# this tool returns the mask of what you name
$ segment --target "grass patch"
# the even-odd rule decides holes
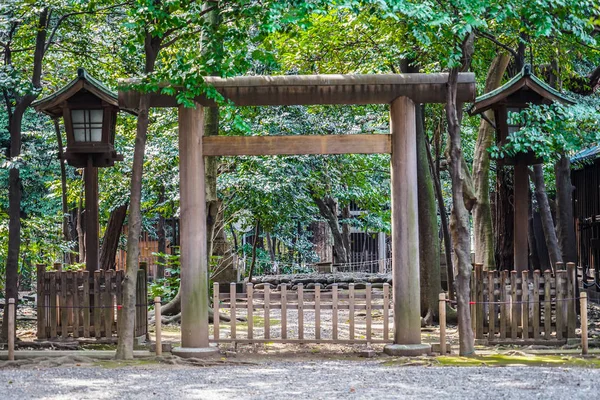
[[[600,359],[587,359],[576,357],[555,356],[547,355],[542,356],[532,355],[513,355],[498,354],[473,357],[441,356],[436,358],[440,365],[445,366],[539,366],[580,367],[593,368],[600,368]]]

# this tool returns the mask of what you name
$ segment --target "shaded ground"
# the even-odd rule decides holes
[[[406,360],[389,358],[372,360],[339,360],[314,357],[312,361],[269,361],[254,365],[227,365],[204,368],[185,366],[166,366],[148,361],[134,365],[120,366],[112,362],[87,366],[83,365],[58,368],[35,368],[0,370],[0,398],[7,400],[42,399],[236,399],[329,399],[346,398],[369,399],[412,398],[427,399],[478,399],[487,398],[528,399],[532,398],[561,399],[595,398],[597,394],[597,383],[600,379],[600,369],[584,369],[573,367],[506,366],[502,368],[480,367],[445,367],[405,366]]]

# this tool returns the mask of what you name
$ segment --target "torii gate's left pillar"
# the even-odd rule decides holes
[[[180,167],[180,228],[181,232],[180,247],[181,279],[181,347],[173,349],[173,354],[183,357],[201,357],[218,353],[218,348],[209,346],[209,323],[208,318],[209,304],[208,281],[208,267],[206,217],[205,172],[202,142],[204,123],[204,112],[202,106],[196,104],[195,108],[179,107],[179,145]]]

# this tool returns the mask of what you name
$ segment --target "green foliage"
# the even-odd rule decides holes
[[[171,254],[157,253],[152,254],[163,261],[157,263],[165,268],[165,277],[154,280],[149,286],[149,294],[150,298],[161,297],[161,301],[163,304],[168,302],[173,299],[179,290],[180,282],[180,273],[181,271],[180,258],[179,254],[169,255]]]

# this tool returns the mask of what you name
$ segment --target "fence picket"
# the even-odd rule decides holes
[[[299,283],[297,287],[297,304],[298,310],[297,308],[298,314],[298,339],[300,340],[304,339],[304,301],[303,284]]]
[[[564,312],[563,314],[564,306],[564,286],[563,284],[565,271],[561,270],[557,270],[555,275],[556,299],[556,337],[559,341],[563,339],[564,319]]]
[[[494,290],[495,289],[494,280],[494,271],[487,271],[488,285],[488,340],[494,340],[495,336],[495,330],[496,310]]]
[[[384,340],[389,340],[389,306],[390,302],[389,295],[389,289],[390,285],[388,283],[384,283],[383,288],[383,310]]]
[[[544,273],[544,337],[547,341],[550,339],[552,323],[552,318],[551,295],[551,271],[547,269]]]
[[[265,285],[264,288],[264,338],[266,339],[270,339],[270,289],[269,285]]]
[[[539,332],[540,316],[540,298],[539,294],[540,276],[540,271],[536,269],[533,273],[533,297],[532,302],[533,306],[532,319],[533,339],[538,340],[540,336]]]
[[[50,277],[49,297],[50,303],[50,338],[54,339],[57,338],[57,314],[58,310],[56,288],[56,271],[49,271]]]
[[[566,315],[567,323],[567,338],[574,338],[575,336],[576,323],[577,319],[576,310],[575,291],[576,279],[576,268],[575,263],[569,262],[567,265],[567,291],[566,295],[568,299],[567,302],[567,311]]]
[[[220,304],[219,293],[220,291],[218,282],[214,282],[213,285],[213,336],[215,340],[218,340],[220,336]]]
[[[366,340],[370,343],[372,339],[371,324],[372,326],[372,301],[371,297],[372,293],[372,284],[367,282],[366,287]]]
[[[79,279],[80,275],[78,272],[74,272],[72,276],[73,286],[73,318],[73,337],[77,339],[80,335],[80,313],[81,315],[79,288]]]
[[[355,339],[355,287],[354,283],[350,283],[349,286],[349,339]]]
[[[334,340],[338,340],[338,286],[339,285],[335,284],[332,287],[332,336]]]
[[[287,339],[287,287],[284,283],[284,285],[281,285],[281,290],[280,288],[281,296],[281,335],[282,339]]]
[[[318,284],[316,285],[315,286],[315,339],[320,339],[321,337],[321,328],[320,324],[321,320],[320,309],[321,305],[320,302],[321,298],[320,289],[320,285]]]
[[[248,282],[246,286],[247,306],[247,322],[248,338],[251,339],[253,338],[253,332],[254,328],[253,323],[253,311],[254,313],[253,303],[254,299],[253,298],[254,293],[253,288],[253,284]]]
[[[84,323],[83,330],[83,336],[86,338],[90,338],[90,280],[89,271],[83,271],[82,276],[83,274],[83,286],[82,284],[83,292],[83,325]]]
[[[37,296],[36,300],[37,312],[37,338],[42,339],[47,337],[46,326],[45,309],[46,305],[45,298],[46,300],[45,287],[45,265],[39,264],[37,266]]]
[[[508,307],[507,306],[506,283],[507,283],[507,272],[508,271],[504,270],[501,272],[499,289],[500,291],[500,302],[501,300],[500,309],[500,339],[506,339],[506,326],[508,318],[507,311]]]
[[[237,316],[236,309],[236,283],[231,281],[230,286],[230,330],[231,330],[230,334],[232,339],[236,339],[236,320]]]
[[[476,281],[475,286],[476,290],[475,295],[476,302],[475,306],[476,326],[476,339],[483,339],[484,335],[484,320],[483,316],[484,312],[483,295],[483,288],[484,284],[483,279],[483,264],[477,263],[479,264],[475,264],[475,277]]]
[[[522,319],[522,339],[528,339],[529,335],[529,303],[528,271],[522,271],[521,289],[522,295],[521,297],[522,305],[521,315]]]

